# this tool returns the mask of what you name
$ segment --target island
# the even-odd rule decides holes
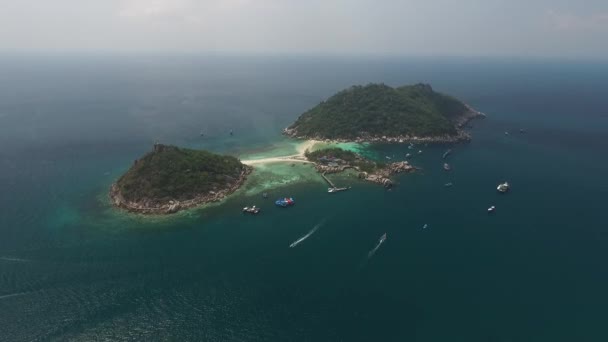
[[[336,94],[304,113],[290,126],[282,131],[286,135],[295,138],[339,141],[346,142],[433,142],[448,143],[471,140],[470,135],[462,129],[473,118],[486,116],[464,103],[450,96],[436,92],[427,84],[419,84],[394,88],[384,84],[369,84],[365,86],[353,86]]]
[[[215,154],[204,150],[196,150],[161,144],[156,143],[153,150],[134,162],[130,169],[111,186],[110,197],[115,206],[132,212],[144,214],[168,214],[210,202],[218,201],[237,190],[244,182],[253,167],[241,163],[236,157]]]
[[[365,158],[355,152],[349,151],[336,147],[305,152],[305,157],[315,165],[315,169],[324,176],[331,173],[338,173],[350,169],[358,170],[358,177],[367,181],[373,182],[384,186],[390,188],[393,184],[391,176],[395,174],[414,171],[415,167],[411,166],[407,161],[388,163],[376,162]],[[336,187],[327,179],[326,179],[332,188]]]

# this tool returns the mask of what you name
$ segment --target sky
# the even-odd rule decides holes
[[[608,0],[228,0],[0,0],[0,51],[63,52],[79,51],[88,52],[110,51],[123,52],[212,52],[270,54],[458,56],[525,56],[608,59]]]

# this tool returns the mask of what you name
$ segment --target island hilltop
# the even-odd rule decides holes
[[[218,155],[211,152],[181,148],[159,144],[155,144],[153,150],[134,162],[131,168],[111,186],[110,196],[114,205],[132,212],[147,214],[167,214],[209,202],[218,201],[239,188],[253,168],[243,164],[236,157]]]
[[[362,142],[454,142],[470,140],[470,135],[461,129],[471,119],[484,115],[462,102],[450,96],[436,92],[427,84],[419,84],[394,88],[383,84],[370,84],[365,86],[353,86],[336,94],[303,114],[290,126],[284,130],[284,134],[296,138],[342,141]]]

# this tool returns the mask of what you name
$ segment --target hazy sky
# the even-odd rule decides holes
[[[0,0],[0,50],[71,51],[132,51],[213,52],[409,55],[538,56],[608,58],[608,0],[348,0]]]

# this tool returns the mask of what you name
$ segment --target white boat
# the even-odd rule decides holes
[[[494,212],[496,209],[496,207],[494,206],[492,206],[490,207],[486,210],[490,213]]]
[[[418,154],[422,154],[422,150],[420,150],[419,149]]]
[[[449,171],[451,170],[451,166],[447,163],[444,163],[443,167],[445,171]]]
[[[243,212],[253,214],[258,214],[260,212],[260,208],[254,205],[250,207],[245,207],[243,208]]]
[[[379,242],[379,243],[383,243],[387,238],[387,234],[385,233],[380,237]]]
[[[453,183],[449,182],[450,183],[445,183],[444,185],[445,187],[449,187],[453,186]]]
[[[421,228],[424,229],[428,228],[428,224],[423,224],[425,225]]]
[[[411,156],[410,152],[409,154],[408,152],[405,157],[408,158],[412,157]]]
[[[503,183],[498,185],[497,187],[497,191],[502,192],[500,193],[505,193],[509,191],[510,187],[507,181]]]

